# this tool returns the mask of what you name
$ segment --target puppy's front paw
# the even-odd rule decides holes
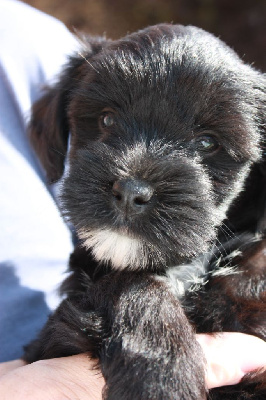
[[[206,399],[204,372],[204,358],[200,347],[195,338],[194,332],[185,315],[178,300],[173,294],[165,282],[144,274],[123,274],[109,281],[109,289],[113,285],[111,291],[119,296],[113,310],[114,320],[112,326],[112,335],[105,341],[101,361],[101,368],[106,381],[104,396],[105,400],[202,400]],[[123,292],[121,290],[123,280]]]

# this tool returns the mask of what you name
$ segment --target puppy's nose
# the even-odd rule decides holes
[[[142,181],[137,180],[133,179],[122,179],[114,182],[112,189],[112,192],[116,206],[122,211],[128,214],[138,214],[144,212],[151,200],[153,196],[154,191],[152,187],[148,184]]]

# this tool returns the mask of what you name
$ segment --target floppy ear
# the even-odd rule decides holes
[[[258,231],[264,233],[262,234],[266,235],[266,74],[264,74],[263,77],[263,83],[264,81],[263,90],[263,95],[261,100],[262,130],[263,133],[261,147],[262,145],[262,162],[260,168],[260,170],[262,178],[260,183],[261,187],[261,200],[264,205],[264,211],[262,214],[258,224]]]
[[[262,141],[263,157],[265,162],[266,160],[266,74],[261,74],[261,80],[256,84],[259,85],[259,107],[258,105],[259,113],[259,120],[262,132]]]
[[[33,105],[32,110],[31,119],[29,125],[29,134],[30,140],[47,174],[47,178],[50,183],[57,181],[62,175],[64,171],[65,158],[67,151],[69,132],[69,128],[67,114],[68,106],[72,92],[78,80],[82,79],[82,75],[84,70],[83,66],[89,58],[100,52],[108,41],[103,38],[82,38],[84,46],[82,50],[83,56],[80,54],[69,58],[69,62],[63,71],[57,83],[52,87],[47,89],[44,95]]]
[[[266,74],[261,74],[261,79],[259,82],[257,79],[257,88],[259,85],[258,94],[259,92],[258,98],[259,96],[258,105],[258,122],[260,127],[261,133],[261,144],[262,158],[260,164],[260,171],[264,179],[263,183],[262,184],[261,189],[264,189],[265,197],[264,204],[265,202],[265,218],[266,216]]]
[[[255,78],[252,82],[253,88],[255,95],[252,105],[256,111],[254,119],[260,135],[261,157],[252,167],[249,175],[246,181],[244,189],[229,209],[228,215],[229,225],[233,231],[245,231],[266,233],[266,75],[264,74],[256,73]]]

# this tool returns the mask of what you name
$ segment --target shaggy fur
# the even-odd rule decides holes
[[[198,28],[169,25],[158,25],[130,35],[118,41],[109,41],[102,38],[86,38],[81,53],[71,57],[58,82],[34,105],[30,127],[31,140],[51,182],[61,179],[61,207],[63,215],[74,226],[78,242],[70,260],[71,275],[61,286],[66,298],[51,317],[37,339],[26,348],[25,359],[30,362],[39,359],[64,356],[85,352],[97,360],[107,383],[102,397],[109,400],[138,400],[265,399],[266,395],[266,373],[249,374],[239,385],[213,390],[208,394],[204,382],[204,358],[195,338],[195,332],[239,331],[257,335],[266,341],[266,294],[265,290],[266,250],[266,184],[265,147],[266,80],[264,75],[242,62],[234,52],[218,39]]]

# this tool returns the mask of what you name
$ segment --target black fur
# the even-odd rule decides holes
[[[106,381],[103,397],[108,400],[175,399],[193,400],[206,399],[263,399],[266,395],[266,373],[251,374],[237,386],[212,390],[208,395],[204,382],[204,358],[195,338],[195,332],[239,331],[257,335],[266,341],[265,255],[266,207],[265,127],[266,97],[266,77],[241,61],[235,53],[219,40],[198,28],[169,25],[158,25],[130,35],[118,41],[87,38],[82,54],[71,57],[57,84],[34,105],[30,129],[31,139],[51,182],[61,178],[61,209],[66,219],[74,225],[79,241],[70,259],[71,276],[62,284],[62,292],[68,296],[51,317],[37,340],[26,348],[25,359],[30,362],[40,359],[88,352],[91,357],[97,359]],[[66,157],[69,170],[63,172]]]

